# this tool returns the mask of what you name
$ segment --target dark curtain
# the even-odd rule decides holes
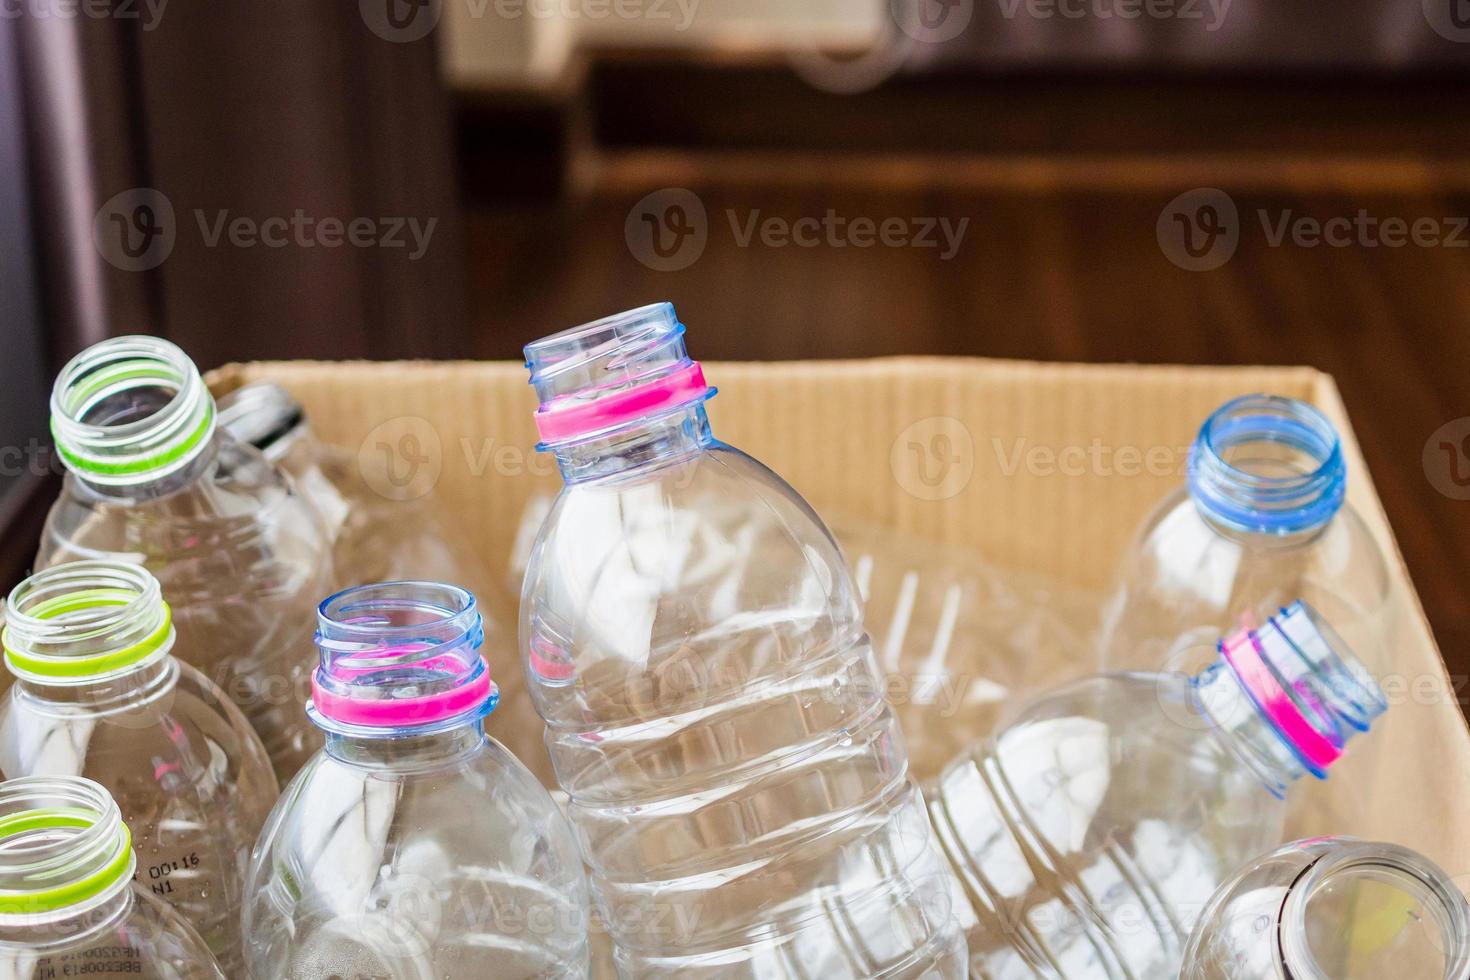
[[[109,334],[147,332],[169,337],[206,368],[228,360],[273,357],[455,357],[464,317],[460,225],[452,162],[448,103],[437,76],[436,36],[386,38],[368,27],[372,3],[304,3],[296,1],[127,0],[104,17],[27,12],[16,23],[47,338],[54,360]]]

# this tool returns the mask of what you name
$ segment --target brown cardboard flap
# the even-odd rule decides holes
[[[1394,558],[1401,644],[1393,668],[1404,685],[1362,763],[1349,762],[1326,786],[1311,788],[1322,803],[1300,812],[1298,833],[1347,833],[1396,841],[1430,854],[1453,874],[1470,873],[1470,839],[1456,832],[1456,816],[1470,808],[1470,736],[1331,379],[1312,369],[1091,366],[932,358],[902,358],[865,361],[706,364],[706,376],[722,390],[709,406],[714,432],[779,471],[819,509],[976,547],[997,565],[1042,572],[1079,587],[1103,589],[1130,534],[1151,506],[1181,480],[1184,452],[1204,418],[1225,398],[1264,390],[1316,402],[1339,425],[1351,469],[1350,498]],[[278,363],[228,365],[210,377],[218,391],[269,377],[299,396],[322,437],[363,454],[396,454],[399,465],[438,468],[436,490],[492,563],[504,565],[526,499],[559,486],[551,459],[534,451],[533,399],[523,366],[505,363]]]

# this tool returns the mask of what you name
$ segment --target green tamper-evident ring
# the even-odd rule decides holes
[[[132,859],[131,836],[126,824],[120,824],[119,844],[116,854],[101,868],[67,884],[22,891],[0,890],[0,914],[32,914],[59,910],[85,901],[102,893],[128,877]],[[92,827],[99,817],[96,813],[82,808],[54,807],[27,810],[0,817],[0,842],[24,833],[72,828],[83,829]]]
[[[12,642],[12,630],[8,625],[0,634],[0,641],[8,667],[35,676],[67,678],[79,678],[106,674],[138,662],[155,652],[167,642],[171,631],[171,611],[167,603],[160,601],[161,613],[160,622],[155,630],[143,639],[120,649],[84,657],[57,657],[37,656],[16,647]],[[126,589],[100,588],[79,591],[55,597],[39,604],[27,613],[37,619],[50,619],[72,612],[106,606],[123,606],[139,598],[138,593]]]
[[[188,455],[208,437],[214,425],[214,406],[210,403],[205,406],[201,420],[194,430],[154,454],[123,462],[113,462],[80,455],[67,448],[54,420],[51,425],[58,452],[66,463],[76,470],[97,475],[126,476],[147,473],[167,467]]]

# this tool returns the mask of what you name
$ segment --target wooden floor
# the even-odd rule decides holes
[[[799,166],[795,163],[666,154],[655,160],[603,161],[585,182],[589,192],[561,204],[472,206],[467,229],[475,355],[514,358],[524,338],[658,298],[699,310],[701,357],[747,359],[858,357],[905,353],[957,354],[1052,360],[1314,365],[1336,376],[1421,597],[1453,672],[1470,674],[1470,504],[1436,491],[1421,461],[1426,440],[1443,424],[1470,414],[1470,247],[1273,246],[1256,213],[1263,208],[1274,223],[1284,215],[1438,218],[1470,214],[1465,183],[1412,166],[1322,166],[1272,180],[1269,159],[1232,194],[1243,220],[1238,252],[1214,272],[1185,272],[1164,256],[1154,230],[1161,210],[1210,160],[1130,181],[1128,167],[1101,168],[1098,180],[1074,164],[1043,180],[1017,179],[1028,167],[929,159],[868,167]],[[931,248],[740,247],[726,217],[821,215],[831,209],[844,216],[970,218],[960,249],[946,262]],[[699,260],[680,272],[658,272],[639,264],[624,242],[624,220],[644,193],[673,184],[696,188],[709,217],[709,243]]]

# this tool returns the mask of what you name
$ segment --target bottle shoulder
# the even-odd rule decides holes
[[[830,531],[803,498],[773,471],[739,450],[717,443],[691,458],[637,478],[567,485],[555,500],[533,548],[524,590],[539,605],[567,613],[580,604],[627,608],[722,592],[728,599],[717,608],[683,611],[695,620],[703,614],[725,618],[737,612],[776,608],[795,600],[824,603],[828,614],[853,623],[859,619],[858,599],[841,552]],[[650,610],[659,617],[668,609]]]

